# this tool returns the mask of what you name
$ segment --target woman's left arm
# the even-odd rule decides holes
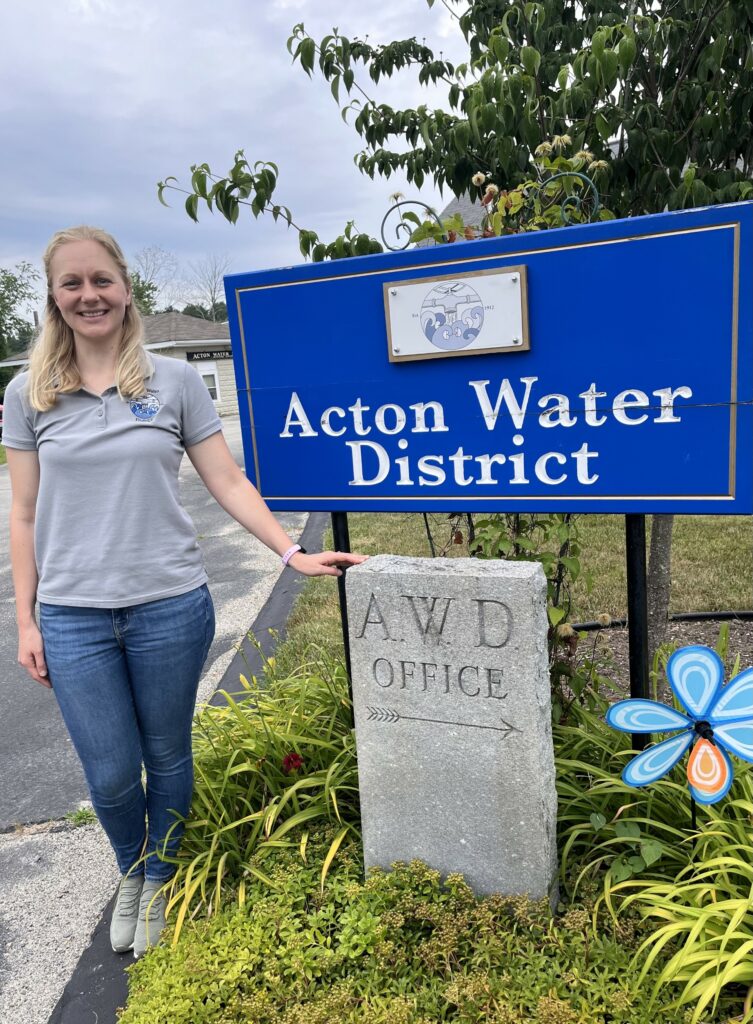
[[[219,431],[185,450],[188,456],[211,495],[236,521],[281,557],[293,544],[258,492],[235,462],[222,433]],[[295,553],[287,563],[306,576],[330,575],[337,576],[343,575],[339,566],[347,567],[365,561],[366,556],[350,553],[329,551],[313,554]]]

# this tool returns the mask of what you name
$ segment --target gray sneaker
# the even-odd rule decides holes
[[[166,897],[162,891],[164,883],[146,879],[141,892],[138,914],[138,921],[136,926],[133,946],[134,956],[139,957],[151,946],[156,945],[165,926]]]
[[[134,940],[138,919],[140,898],[144,881],[144,875],[124,875],[121,879],[110,925],[110,939],[113,951],[120,953],[125,952],[133,948]]]

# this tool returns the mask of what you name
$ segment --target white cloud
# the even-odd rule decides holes
[[[342,120],[325,82],[317,75],[311,82],[298,65],[292,66],[285,44],[293,24],[301,20],[316,39],[337,24],[349,37],[368,35],[372,42],[413,35],[435,41],[449,59],[464,46],[447,10],[399,0],[365,0],[344,8],[340,0],[273,0],[272,5],[257,5],[248,0],[215,0],[211,11],[199,0],[38,0],[34,5],[3,4],[0,10],[0,136],[3,140],[4,187],[0,196],[0,266],[26,258],[36,263],[50,233],[66,224],[93,220],[112,231],[130,253],[152,244],[176,252],[183,263],[211,252],[230,251],[236,270],[300,261],[296,234],[279,224],[244,216],[235,227],[202,211],[198,227],[189,221],[176,194],[168,211],[156,202],[156,181],[172,173],[185,181],[190,163],[207,160],[215,171],[226,173],[236,148],[244,148],[249,159],[272,159],[280,164],[279,198],[290,206],[298,222],[331,239],[353,216],[362,230],[377,232],[392,191],[415,192],[399,178],[369,182],[352,164],[362,140]],[[367,79],[367,90],[394,106],[434,101],[409,74],[376,86]]]

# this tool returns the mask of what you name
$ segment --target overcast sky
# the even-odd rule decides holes
[[[158,204],[155,183],[171,173],[186,181],[190,164],[205,161],[220,173],[229,170],[235,150],[243,147],[249,159],[273,159],[281,169],[278,199],[290,207],[297,222],[330,242],[353,217],[359,229],[375,234],[396,188],[412,197],[417,192],[396,179],[370,181],[352,165],[361,140],[343,122],[325,81],[319,76],[310,81],[286,51],[286,39],[300,20],[317,40],[337,25],[348,37],[368,35],[371,43],[417,35],[452,59],[463,59],[466,51],[455,21],[439,1],[431,10],[423,0],[265,0],[78,0],[0,0],[0,133],[3,157],[0,190],[0,266],[9,267],[24,259],[37,265],[50,234],[61,227],[84,222],[104,227],[117,237],[129,257],[146,246],[158,246],[175,254],[183,265],[209,254],[229,254],[232,270],[241,271],[300,262],[295,231],[242,214],[235,227],[204,209],[197,226],[188,220],[177,193],[169,210]],[[364,82],[368,92],[395,106],[430,102],[433,96],[409,74],[378,88]],[[442,205],[433,187],[424,185],[421,198]]]

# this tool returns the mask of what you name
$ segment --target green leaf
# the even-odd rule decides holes
[[[494,56],[500,65],[505,65],[509,56],[510,44],[506,38],[500,34],[496,34],[491,37],[490,43]]]
[[[456,124],[454,135],[454,142],[456,150],[463,156],[467,152],[470,141],[470,134],[471,136],[470,126],[467,121]]]
[[[600,813],[592,813],[589,819],[595,831],[600,831],[606,824],[606,820],[605,816]]]
[[[541,55],[538,50],[530,46],[521,46],[520,53],[521,63],[528,75],[536,77],[541,63]]]
[[[197,211],[199,196],[195,194],[191,194],[186,199],[185,204],[185,208],[188,215],[194,222],[198,222]]]
[[[632,65],[636,57],[636,45],[634,36],[631,34],[623,37],[618,46],[618,58],[624,74]]]
[[[298,50],[301,64],[304,69],[310,76],[313,70],[316,51],[316,47],[314,39],[310,37],[307,37],[302,40]]]
[[[633,873],[632,869],[624,859],[618,858],[612,865],[610,872],[611,878],[614,883],[619,883],[626,880],[631,877]]]
[[[612,50],[605,50],[601,58],[601,64],[605,87],[607,91],[611,91],[617,79],[619,68],[619,62],[617,53]]]
[[[662,844],[654,840],[645,840],[640,845],[640,853],[647,866],[650,866],[661,858],[663,854],[663,849]]]
[[[594,121],[596,127],[599,134],[604,141],[608,141],[611,135],[611,131],[608,120],[603,113],[599,111],[595,116]]]
[[[565,617],[566,613],[565,609],[555,606],[549,606],[548,611],[548,617],[551,625],[555,626],[561,622]]]
[[[615,825],[615,835],[625,838],[638,839],[642,833],[640,827],[637,823],[630,821],[618,821]]]
[[[158,198],[161,204],[167,207],[170,205],[165,201],[163,193],[165,189],[170,187],[169,182],[177,182],[178,179],[174,176],[169,176],[163,181],[158,183]]]
[[[355,241],[355,249],[357,255],[366,255],[370,253],[372,240],[367,234],[359,234]]]
[[[192,187],[197,194],[206,200],[208,194],[207,189],[207,174],[202,168],[198,168],[192,175],[192,179],[191,181]]]

